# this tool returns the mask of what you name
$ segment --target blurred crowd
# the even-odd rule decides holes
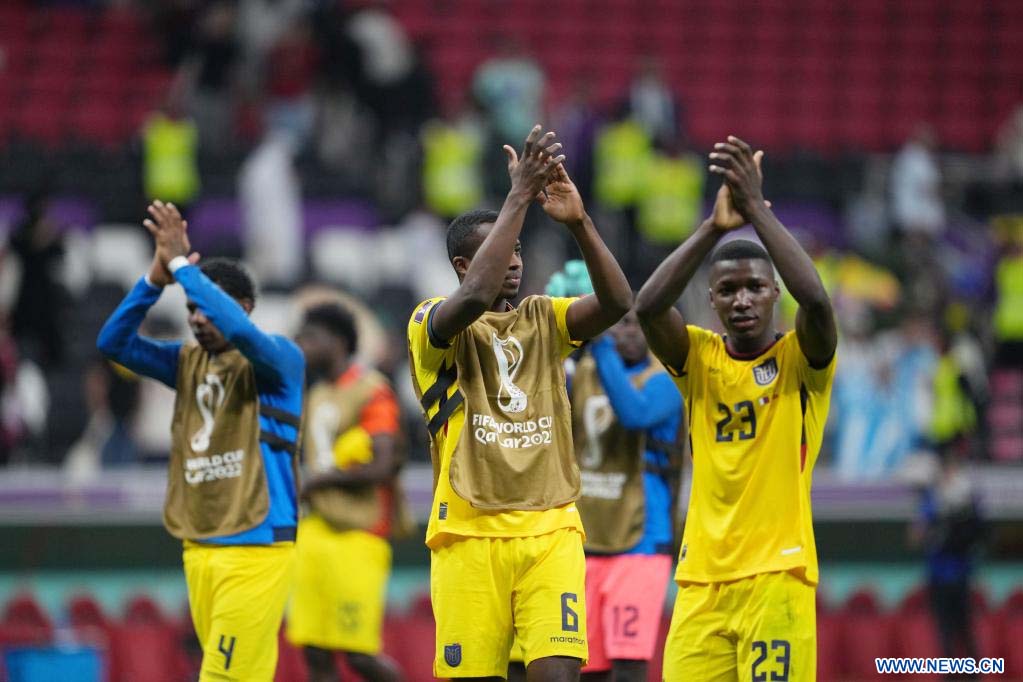
[[[479,64],[463,97],[439,97],[421,51],[383,2],[329,2],[325,0],[169,0],[142,4],[174,79],[139,133],[144,193],[179,204],[186,213],[204,196],[201,157],[242,157],[235,190],[243,220],[241,254],[285,316],[295,289],[313,281],[303,235],[301,159],[313,157],[376,208],[393,248],[351,265],[346,284],[354,298],[374,301],[363,315],[381,328],[374,362],[394,377],[404,398],[414,457],[426,458],[425,436],[404,366],[404,322],[417,300],[452,288],[443,244],[446,220],[470,208],[499,205],[508,184],[501,144],[519,142],[537,120],[548,122],[564,141],[569,172],[636,288],[700,220],[711,194],[703,160],[686,135],[685,94],[669,88],[653,55],[637,60],[631,84],[613,103],[596,102],[591,81],[581,78],[559,102],[546,92],[547,75],[523,44],[510,35],[493,41],[493,57]],[[849,480],[874,480],[898,474],[918,455],[935,453],[973,461],[1023,463],[1023,206],[1011,203],[1023,185],[1023,105],[1004,127],[990,158],[968,159],[943,154],[934,130],[923,123],[895,155],[866,157],[854,190],[839,198],[839,228],[823,235],[810,220],[790,225],[812,253],[839,312],[842,339],[828,435],[821,461]],[[24,210],[7,235],[0,278],[0,301],[6,322],[0,333],[0,464],[60,464],[81,473],[163,459],[169,438],[170,394],[98,359],[92,351],[94,333],[124,289],[81,290],[74,243],[55,226],[46,208],[52,193],[44,186],[23,200]],[[528,290],[537,292],[572,253],[571,240],[532,214],[523,236]],[[692,286],[680,303],[688,318],[713,326],[703,287]],[[173,315],[148,320],[153,336],[187,333]],[[401,287],[381,285],[378,270],[389,266],[405,278]],[[765,164],[768,194],[773,189],[771,155]],[[791,324],[794,305],[786,298],[781,309]],[[963,171],[980,166],[989,170],[979,179]]]

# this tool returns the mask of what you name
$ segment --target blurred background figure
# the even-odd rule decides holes
[[[962,440],[943,446],[939,456],[919,461],[921,480],[919,518],[910,528],[910,543],[925,554],[930,602],[940,637],[941,655],[947,657],[979,657],[973,610],[973,590],[977,555],[986,540],[986,528],[981,515],[979,501],[962,461]],[[948,678],[951,679],[978,679],[978,675]]]
[[[141,460],[140,448],[132,436],[132,421],[137,410],[140,391],[137,377],[123,368],[98,359],[87,371],[85,379],[86,404],[89,411],[89,418],[85,430],[69,451],[64,465],[72,479],[80,481],[98,477],[104,468],[138,464]]]
[[[495,45],[496,54],[478,67],[473,77],[473,92],[483,111],[488,132],[485,156],[486,184],[488,195],[493,198],[503,195],[507,184],[506,162],[501,147],[502,141],[522,139],[542,116],[543,99],[546,80],[544,72],[534,58],[530,56],[520,38],[512,35],[499,35]]]
[[[660,65],[655,57],[647,56],[640,61],[636,74],[630,86],[628,98],[628,107],[632,117],[641,124],[651,138],[668,147],[674,147],[679,137],[679,116],[675,97],[664,79]]]
[[[25,199],[24,217],[10,235],[9,246],[11,254],[18,258],[20,269],[20,279],[11,318],[12,334],[18,343],[21,354],[45,365],[59,365],[65,356],[65,317],[68,295],[59,276],[66,250],[64,243],[49,214],[50,188],[40,187]]]
[[[191,43],[183,64],[185,76],[190,84],[190,103],[191,115],[197,124],[202,150],[214,154],[224,154],[232,147],[235,136],[233,121],[239,47],[235,33],[236,10],[233,2],[218,1],[205,5],[198,18],[195,37]]]
[[[153,112],[146,121],[141,132],[143,151],[143,184],[146,202],[159,197],[174,203],[186,214],[198,196],[201,188],[198,164],[199,135],[196,123],[186,114],[185,92],[178,85],[171,90],[163,107]]]

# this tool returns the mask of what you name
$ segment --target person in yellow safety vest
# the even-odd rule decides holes
[[[596,137],[594,151],[594,186],[595,198],[604,208],[618,210],[635,206],[639,198],[647,176],[647,169],[653,154],[652,140],[644,128],[634,120],[628,118],[609,124],[600,130]]]
[[[424,125],[421,135],[421,142],[423,150],[423,190],[425,203],[434,212],[446,219],[458,215],[479,205],[483,197],[483,185],[481,169],[482,157],[482,139],[480,131],[469,121],[450,121],[432,120]]]
[[[1015,244],[999,261],[996,267],[994,277],[997,298],[993,318],[994,334],[997,346],[996,355],[996,366],[1023,366],[1023,245]]]
[[[935,443],[941,444],[948,443],[960,437],[970,435],[976,427],[976,412],[972,402],[962,386],[961,377],[962,373],[955,355],[950,351],[941,356],[937,364],[933,381],[933,410],[931,426],[931,436]]]
[[[987,368],[980,343],[970,329],[971,310],[965,302],[952,302],[944,310],[945,328],[942,340],[942,354],[935,368],[933,383],[933,396],[931,436],[935,444],[940,447],[973,435],[978,432],[978,415],[982,413],[989,400]]]
[[[197,159],[198,132],[195,123],[185,115],[177,99],[172,96],[164,109],[153,113],[145,123],[142,131],[144,187],[147,201],[158,197],[181,207],[189,206],[196,198],[201,188]]]
[[[661,245],[676,245],[683,240],[692,232],[701,214],[704,173],[700,159],[694,154],[671,155],[657,151],[648,162],[645,180],[641,189],[637,209],[637,226],[639,231],[648,242]]]

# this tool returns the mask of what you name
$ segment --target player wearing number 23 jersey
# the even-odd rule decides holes
[[[676,578],[679,588],[665,650],[664,681],[695,681],[792,682],[816,679],[815,589],[818,573],[810,501],[811,473],[820,447],[835,368],[836,330],[830,302],[810,259],[772,212],[760,193],[760,158],[743,141],[731,136],[712,152],[710,170],[725,177],[711,216],[656,271],[637,297],[637,312],[652,349],[672,375],[684,399],[689,422],[692,451],[692,487]],[[726,332],[722,335],[684,323],[672,304],[725,231],[751,222],[762,244],[740,239],[726,242],[710,255],[709,299]],[[794,332],[776,333],[773,315],[779,292],[775,267],[800,306]]]

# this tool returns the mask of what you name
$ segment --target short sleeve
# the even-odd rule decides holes
[[[686,357],[686,361],[682,371],[682,375],[686,375],[696,371],[702,366],[706,346],[710,338],[714,336],[712,332],[694,325],[686,325],[686,329],[689,341],[689,349]],[[666,367],[670,373],[674,373],[674,368]]]
[[[549,297],[554,313],[561,346],[560,349],[562,357],[567,357],[580,348],[583,344],[583,340],[572,340],[567,327],[567,313],[572,304],[580,298],[577,297]]]
[[[827,365],[818,369],[811,367],[808,360],[800,348],[797,340],[793,337],[791,346],[798,357],[798,362],[800,381],[810,393],[824,393],[830,390],[833,382],[837,364],[837,349]]]
[[[443,303],[444,297],[439,297],[424,301],[416,307],[408,323],[407,332],[410,360],[416,371],[431,371],[436,372],[441,366],[445,358],[451,351],[450,347],[441,347],[437,340],[432,338],[430,332],[431,316],[439,304]]]

